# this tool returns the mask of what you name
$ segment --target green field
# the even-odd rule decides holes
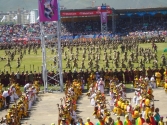
[[[38,51],[37,55],[35,54],[31,51],[30,55],[29,56],[27,51],[27,53],[23,58],[21,62],[21,66],[19,68],[15,68],[17,67],[17,58],[19,57],[19,53],[18,52],[14,59],[11,63],[12,68],[11,71],[9,67],[4,67],[7,62],[7,60],[6,60],[0,61],[0,71],[9,71],[9,72],[14,71],[14,72],[19,71],[35,71],[40,72],[41,70],[42,62],[42,58],[41,49],[38,49]],[[167,51],[165,54],[163,51],[166,47],[167,49],[167,43],[156,43],[156,44],[158,48],[158,52],[157,54],[159,63],[159,65],[161,60],[160,58],[162,54],[163,53],[164,53],[167,59]],[[45,49],[47,50],[47,68],[49,71],[54,70],[55,70],[53,64],[53,60],[49,60],[54,57],[54,54],[51,54],[51,52],[49,49]],[[81,69],[81,62],[82,58],[83,50],[79,50],[78,63],[79,68],[74,68],[77,70]],[[104,50],[101,50],[101,60],[99,61],[100,67],[105,69],[104,63],[103,58],[104,60]],[[66,71],[70,70],[66,68],[66,60],[64,60],[64,53],[62,53],[62,66]],[[148,43],[144,44],[140,44],[139,47],[147,48],[151,48],[151,43]],[[5,56],[5,52],[4,50],[0,50],[0,57],[4,57],[7,59],[8,57],[9,56]],[[88,61],[87,57],[89,57],[86,55],[85,63],[85,67],[88,68]],[[114,68],[115,70],[114,64],[113,66],[111,59],[109,62],[110,67],[108,68]],[[70,59],[70,53],[67,49],[65,46],[64,51],[67,51],[68,56]],[[76,49],[74,46],[73,52],[74,56],[76,53]],[[152,65],[152,60],[151,63],[144,65],[147,67]],[[134,67],[138,67],[138,63],[134,63]],[[69,68],[73,71],[74,69],[73,67]],[[120,46],[119,46],[117,51],[119,50],[120,52]],[[131,52],[128,52],[128,57],[130,53]],[[139,59],[144,57],[140,56]],[[107,53],[109,53],[109,50],[107,50]],[[121,53],[121,57],[123,56]],[[71,60],[71,64],[72,66],[72,62]],[[84,47],[79,47],[82,48]],[[87,53],[88,55],[88,50]],[[11,51],[13,51],[12,49]]]

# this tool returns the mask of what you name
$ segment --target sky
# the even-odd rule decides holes
[[[66,7],[68,9],[81,9],[89,7],[92,7],[92,2],[94,3],[93,6],[100,6],[103,4],[101,3],[106,3],[108,5],[112,8],[119,9],[130,9],[147,8],[165,7],[167,7],[167,0],[60,0],[60,5]],[[12,10],[10,11],[15,11],[19,9],[23,9],[23,8],[27,10],[37,9],[38,7],[37,0],[0,0],[0,11],[6,12]]]

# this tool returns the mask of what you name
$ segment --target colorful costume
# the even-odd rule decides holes
[[[132,125],[131,121],[126,119],[124,122],[124,125]]]
[[[156,72],[155,75],[156,79],[156,83],[157,87],[163,86],[161,84],[161,76],[162,76],[160,72]]]
[[[143,118],[139,117],[136,119],[136,121],[135,125],[143,125],[143,124],[145,121]]]
[[[123,125],[122,121],[118,121],[118,120],[114,122],[114,125]]]

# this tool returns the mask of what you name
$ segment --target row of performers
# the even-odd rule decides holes
[[[164,80],[165,75],[167,71],[167,68],[160,67],[162,68],[158,69],[151,69],[150,66],[147,70],[144,68],[143,68],[140,70],[139,68],[133,69],[135,68],[126,68],[125,70],[121,69],[120,70],[114,69],[104,69],[93,71],[95,70],[90,70],[86,69],[86,71],[83,71],[82,69],[79,71],[78,72],[74,70],[74,72],[73,73],[70,69],[69,72],[63,71],[63,81],[70,81],[72,84],[73,79],[79,79],[83,78],[86,84],[88,81],[88,79],[96,80],[101,77],[102,78],[105,80],[109,80],[113,78],[113,77],[117,77],[119,81],[125,83],[129,83],[134,81],[135,77],[140,78],[140,76],[144,76],[142,77],[148,76],[149,80],[156,72],[159,72],[161,75],[161,80]]]
[[[127,115],[129,116],[129,120],[133,122],[141,116],[144,119],[148,119],[146,118],[152,117],[154,110],[154,100],[153,91],[151,87],[146,86],[146,84],[142,84],[137,87],[140,87],[136,89],[134,98],[133,99],[134,106],[132,106],[131,101],[132,103],[131,98],[127,98],[126,95],[125,91],[125,87],[122,83],[118,84],[114,83],[115,82],[110,83],[110,91],[109,93],[110,97],[110,101],[107,100],[105,94],[104,96],[104,91],[100,91],[102,90],[98,87],[99,82],[101,85],[104,82],[98,81],[94,84],[91,84],[89,91],[87,94],[89,96],[91,104],[92,105],[94,106],[94,111],[93,115],[98,118],[98,117],[103,116],[104,119],[111,115],[110,114],[112,111],[113,113],[113,114],[118,116]],[[110,108],[110,110],[107,109],[108,105]]]
[[[77,107],[77,102],[82,93],[82,83],[81,81],[73,80],[72,84],[71,84],[67,82],[65,85],[65,97],[61,98],[60,99],[60,104],[57,104],[59,113],[58,114],[58,125],[66,125],[73,124],[77,122],[77,117],[76,113]]]
[[[28,111],[31,110],[32,105],[34,104],[37,98],[37,95],[39,91],[40,90],[39,85],[37,81],[35,81],[33,85],[29,86],[25,91],[25,94],[22,94],[21,90],[18,88],[20,88],[18,84],[12,84],[8,90],[6,91],[1,92],[0,97],[0,103],[1,109],[5,108],[5,107],[9,108],[7,115],[1,119],[1,123],[13,124],[18,125],[21,123],[21,119],[25,117],[28,117],[29,115]],[[12,102],[12,105],[9,106],[10,102]],[[20,91],[16,90],[19,89]]]
[[[134,85],[135,88],[136,86],[136,84],[144,79],[147,84],[150,82],[153,82],[149,84],[154,84],[155,82],[155,85],[153,86],[160,87],[164,86],[164,83],[163,82],[164,80],[167,81],[167,69],[163,74],[164,78],[163,76],[163,80],[162,79],[162,74],[159,72],[155,72],[155,74],[149,77],[147,76],[135,76],[133,80],[132,81]],[[104,83],[105,81],[104,87],[109,88],[109,84],[112,82],[116,82],[118,83],[123,81],[120,81],[118,77],[116,75],[112,77],[108,76],[105,76],[104,79]],[[97,77],[97,76],[92,73],[87,80],[88,81],[87,84],[87,88],[89,91],[89,87],[91,83],[96,82],[96,80],[98,80],[100,76]]]

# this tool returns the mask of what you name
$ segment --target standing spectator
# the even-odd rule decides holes
[[[29,74],[28,73],[28,78],[29,80],[27,81],[32,82],[34,81],[34,75],[31,70]]]
[[[20,75],[19,70],[15,75],[16,82],[20,85]]]
[[[117,77],[118,75],[119,82],[123,82],[124,80],[123,79],[123,75],[124,73],[121,68],[120,71],[119,70]]]
[[[20,85],[24,86],[25,84],[25,75],[23,71],[22,74],[20,76]]]
[[[125,84],[128,84],[129,82],[129,72],[127,68],[126,68],[124,72]]]
[[[129,81],[133,83],[134,85],[134,78],[135,78],[134,74],[134,70],[131,68],[130,67],[129,76]]]
[[[72,81],[72,78],[73,80],[72,75],[72,73],[70,69],[69,72],[67,74],[67,78],[71,85]]]
[[[6,88],[5,83],[5,76],[4,72],[1,72],[0,77],[1,82]]]
[[[5,78],[5,86],[8,86],[10,82],[10,73],[9,75],[8,71],[6,71]]]
[[[63,71],[63,82],[66,83],[67,79],[67,73],[64,69]]]
[[[164,74],[165,70],[162,66],[161,69],[159,71],[161,74],[161,80],[164,80]]]
[[[24,76],[25,76],[25,81],[24,85],[28,83],[29,81],[29,77],[28,72],[27,70]]]
[[[155,118],[156,125],[158,125],[158,124],[160,120],[159,108],[156,108],[155,111],[154,120]]]

